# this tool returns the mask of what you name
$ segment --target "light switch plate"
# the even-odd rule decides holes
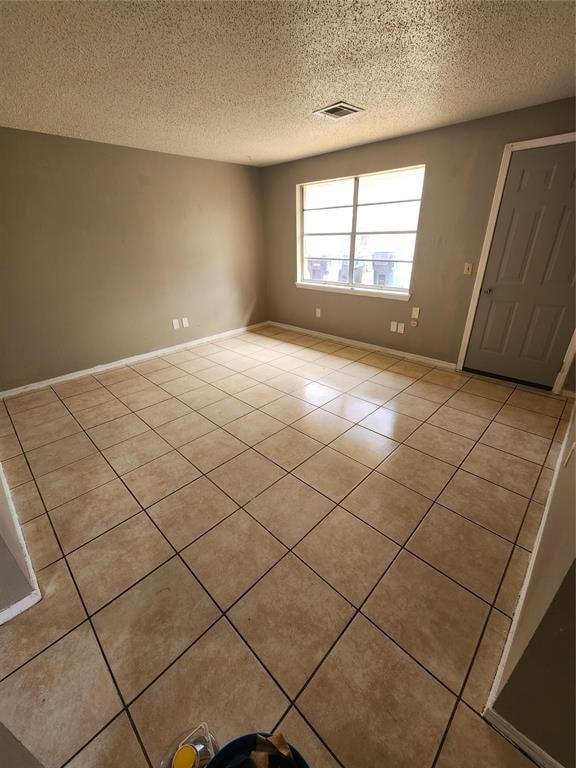
[[[398,324],[397,321],[391,321],[390,325],[390,329],[392,332],[396,332]]]
[[[464,275],[471,275],[473,271],[473,263],[467,261],[464,265],[464,269],[463,271]]]
[[[178,329],[180,328],[180,324],[178,319],[173,319],[172,321],[173,329]]]
[[[420,310],[419,307],[412,307],[411,314],[411,318],[414,319],[418,319]]]
[[[320,318],[321,316],[321,310],[320,308],[316,308],[315,311],[315,316],[316,318]]]
[[[397,332],[403,334],[405,326],[403,322],[399,322],[397,325]]]
[[[182,327],[184,328],[188,328],[189,326],[189,321],[187,317],[183,317],[185,318],[182,318]]]

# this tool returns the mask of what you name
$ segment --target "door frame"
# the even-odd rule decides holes
[[[505,144],[499,170],[483,243],[468,311],[457,362],[456,370],[461,371],[465,362],[482,285],[486,269],[506,180],[509,167],[513,152],[547,146],[551,146],[576,141],[576,131],[567,133]],[[561,391],[569,369],[569,365],[563,365],[558,374],[552,391],[556,393]],[[564,358],[565,363],[569,351],[569,347]]]

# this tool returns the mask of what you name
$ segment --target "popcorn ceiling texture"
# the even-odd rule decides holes
[[[258,165],[271,164],[563,98],[573,94],[573,53],[574,5],[568,1],[406,0],[240,2],[9,2],[0,2],[0,125],[171,153]],[[367,111],[339,122],[311,114],[315,110],[341,99],[363,107]]]

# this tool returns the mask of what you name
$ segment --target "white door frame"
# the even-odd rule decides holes
[[[462,371],[471,335],[482,284],[484,278],[498,214],[510,163],[513,152],[523,150],[572,142],[576,141],[576,131],[563,134],[505,144],[499,171],[483,244],[477,270],[456,368]],[[554,392],[561,391],[568,371],[569,365],[562,368],[554,385]]]

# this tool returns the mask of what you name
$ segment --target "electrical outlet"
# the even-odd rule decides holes
[[[182,318],[182,327],[184,328],[188,328],[189,326],[189,321],[187,317],[183,317],[185,318]]]
[[[415,327],[414,328],[418,326],[418,321],[416,319],[412,319],[410,323],[411,327]]]
[[[173,329],[175,329],[175,330],[180,328],[180,324],[178,319],[173,319],[172,321]]]
[[[473,263],[467,261],[464,265],[463,275],[472,275],[473,269]]]
[[[405,324],[402,322],[398,322],[397,327],[397,332],[403,334],[404,332]]]
[[[395,332],[397,332],[397,328],[398,324],[397,321],[391,321],[390,324],[390,331]]]
[[[411,314],[411,318],[416,320],[419,318],[419,314],[420,310],[419,307],[412,307]]]
[[[320,318],[321,316],[321,308],[316,308],[315,311],[315,316],[316,318]]]

